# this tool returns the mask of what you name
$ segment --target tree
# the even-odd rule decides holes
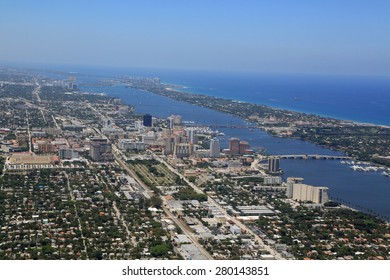
[[[160,257],[164,256],[168,253],[169,249],[168,245],[166,244],[158,244],[160,245],[153,246],[151,249],[151,254],[155,257]]]
[[[155,207],[156,208],[161,208],[161,207],[163,203],[162,199],[159,197],[161,196],[155,195],[150,198],[150,202],[151,206]]]

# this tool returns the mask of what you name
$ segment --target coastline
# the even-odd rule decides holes
[[[292,138],[306,141],[331,150],[342,152],[351,157],[357,160],[380,164],[386,166],[390,166],[390,162],[383,163],[383,157],[390,153],[390,126],[344,120],[323,116],[276,108],[265,105],[195,93],[190,93],[180,90],[183,86],[152,81],[146,77],[142,79],[128,79],[123,81],[128,87],[143,90],[179,101],[230,114],[243,119],[254,124],[261,129],[274,136]]]
[[[231,100],[235,102],[239,102],[257,105],[269,107],[270,109],[277,110],[282,110],[289,111],[294,113],[298,113],[310,115],[314,115],[318,117],[325,118],[333,119],[342,122],[352,123],[357,125],[374,126],[386,128],[390,129],[390,125],[372,122],[369,122],[352,119],[344,118],[317,112],[311,112],[294,108],[282,106],[278,107],[279,106],[273,106],[269,104],[265,104],[257,102],[243,100],[235,99],[234,100],[226,97],[220,96],[210,95],[204,92],[197,92],[189,90],[187,91],[181,89],[190,89],[190,87],[185,85],[171,83],[167,83],[161,82],[162,85],[166,86],[166,90],[174,91],[180,93],[199,95],[205,96],[213,98],[213,97],[222,99]]]

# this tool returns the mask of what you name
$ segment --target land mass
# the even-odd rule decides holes
[[[179,86],[163,84],[158,78],[147,78],[131,77],[123,80],[129,87],[157,94],[176,100],[216,110],[243,118],[255,124],[260,128],[278,137],[289,137],[309,141],[316,144],[330,149],[344,152],[345,154],[358,160],[369,161],[390,166],[390,127],[371,124],[365,124],[342,120],[316,115],[269,107],[263,105],[199,94],[190,93],[181,91]]]

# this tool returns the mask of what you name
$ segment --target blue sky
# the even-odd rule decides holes
[[[64,1],[40,1],[0,0],[0,61],[57,64],[99,65],[131,67],[220,70],[264,72],[390,75],[390,1],[367,0],[308,0],[204,1],[169,1],[121,1],[117,0],[105,1],[70,0]]]

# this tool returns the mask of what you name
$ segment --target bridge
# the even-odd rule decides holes
[[[352,160],[353,158],[351,157],[339,155],[312,155],[304,154],[300,154],[298,155],[274,155],[274,157],[277,157],[281,159],[314,159],[318,160],[320,159],[339,160]]]
[[[219,125],[216,124],[208,126],[211,128],[230,128],[247,129],[255,129],[260,127],[253,125],[232,125],[234,124],[226,125]]]

